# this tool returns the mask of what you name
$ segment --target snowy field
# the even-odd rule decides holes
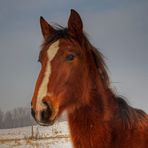
[[[70,140],[68,126],[66,121],[64,122],[55,123],[53,126],[45,127],[38,126],[33,126],[33,129],[31,126],[27,127],[11,129],[0,129],[0,148],[72,148],[71,142]]]

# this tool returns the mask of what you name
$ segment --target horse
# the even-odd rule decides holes
[[[43,42],[38,61],[41,63],[41,69],[39,73],[31,103],[31,111],[32,115],[38,124],[45,126],[52,125],[57,119],[63,111],[67,112],[68,123],[70,131],[70,135],[74,148],[148,148],[148,115],[142,110],[134,108],[127,103],[124,98],[119,96],[112,90],[107,67],[102,53],[90,43],[83,30],[83,23],[79,13],[72,9],[71,10],[67,27],[57,26],[52,26],[42,17],[40,17],[40,24],[43,37]]]

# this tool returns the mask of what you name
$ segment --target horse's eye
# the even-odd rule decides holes
[[[69,61],[70,61],[74,60],[75,56],[75,54],[70,54],[66,56],[66,60]]]

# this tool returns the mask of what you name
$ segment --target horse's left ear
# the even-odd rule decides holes
[[[75,10],[71,9],[71,13],[68,21],[68,29],[70,32],[71,33],[73,34],[71,35],[77,36],[81,35],[83,32],[83,24],[80,16]]]

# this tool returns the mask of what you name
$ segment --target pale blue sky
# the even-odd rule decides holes
[[[51,23],[57,23],[66,26],[68,16],[71,8],[77,9],[83,19],[85,31],[89,34],[89,38],[96,47],[100,48],[102,53],[105,55],[107,64],[109,68],[110,72],[109,72],[112,83],[112,87],[116,90],[119,95],[125,96],[130,104],[136,107],[142,108],[148,112],[148,37],[148,0],[95,0],[91,1],[87,0],[80,0],[79,2],[72,0],[56,0],[52,1],[48,0],[27,0],[23,1],[17,0],[1,0],[0,3],[0,108],[5,111],[20,106],[25,106],[30,105],[31,98],[33,93],[35,83],[41,64],[37,63],[38,53],[40,49],[42,38],[40,31],[39,21],[39,17],[43,16]]]

